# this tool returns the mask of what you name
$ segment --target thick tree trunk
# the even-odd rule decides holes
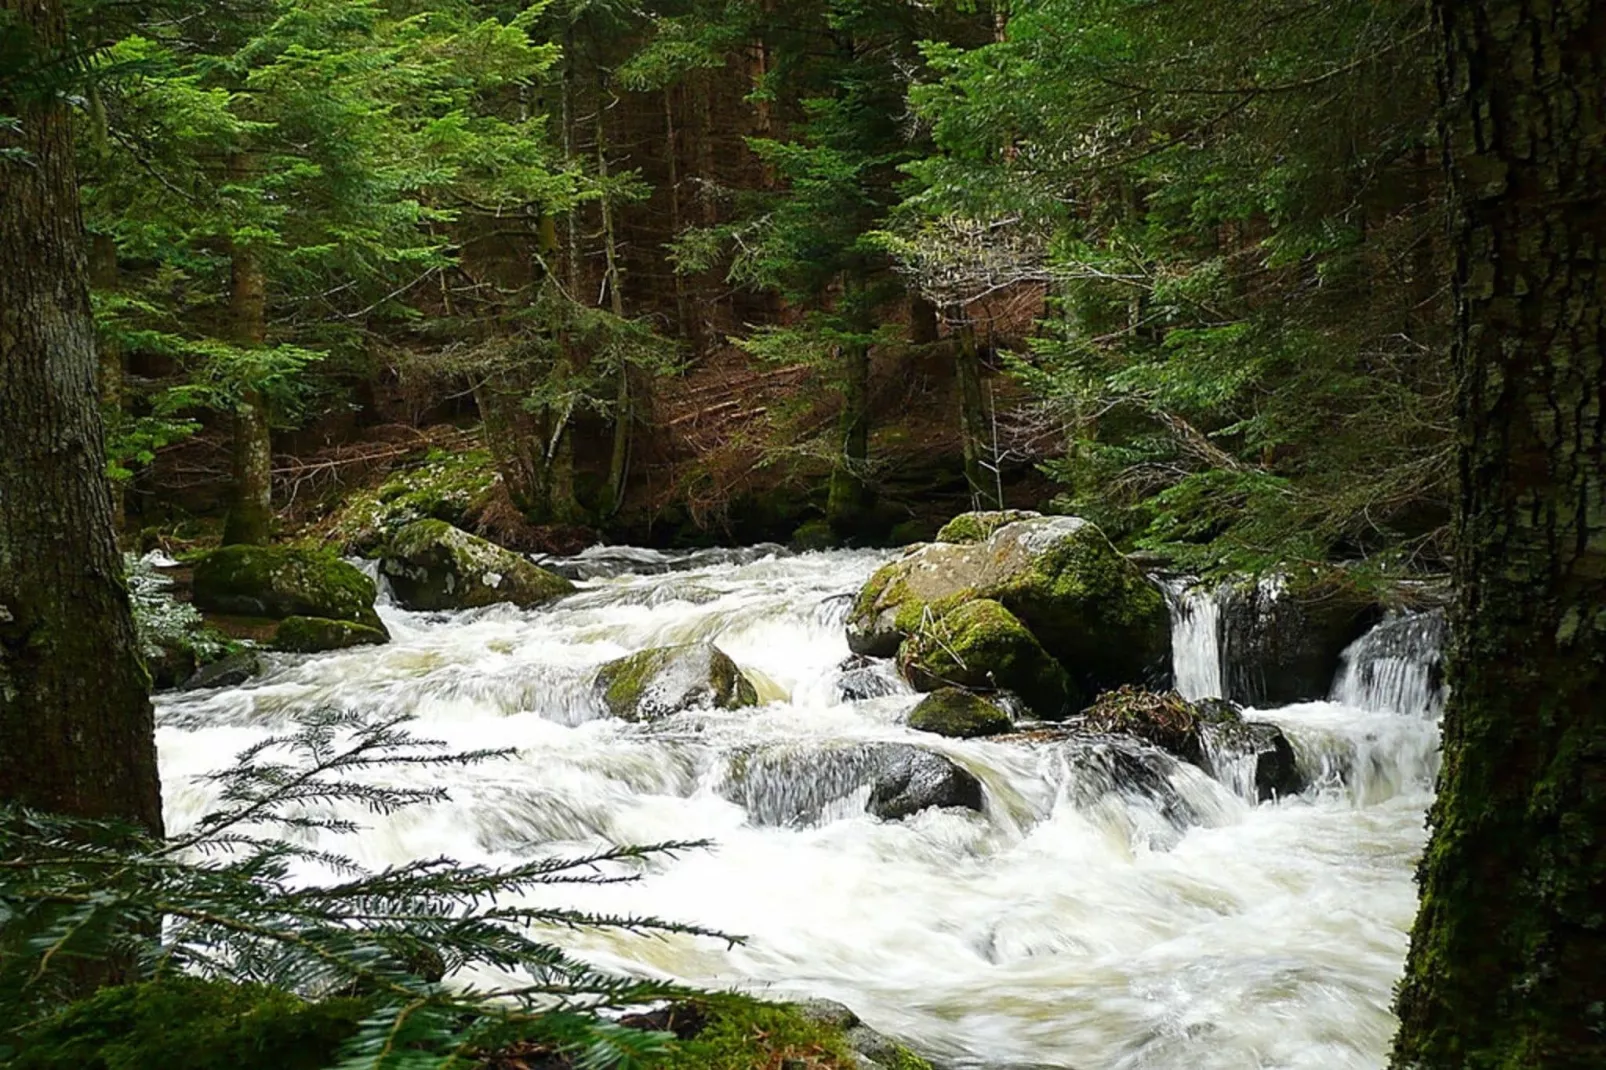
[[[1430,818],[1432,836],[1421,867],[1422,902],[1398,1004],[1401,1025],[1392,1060],[1397,1070],[1529,1067],[1550,1070],[1606,1066],[1606,605],[1606,234],[1606,6],[1596,0],[1436,0],[1443,39],[1447,155],[1459,212],[1456,234],[1461,497],[1457,527],[1455,634],[1439,796]]]
[[[104,420],[113,428],[121,418],[124,401],[124,355],[121,347],[114,338],[100,336],[97,384]],[[117,246],[111,235],[97,233],[92,236],[90,248],[90,281],[94,290],[109,294],[116,291],[120,283]],[[125,498],[123,485],[114,482],[109,484],[112,501],[114,533],[121,533],[125,522]]]
[[[19,133],[0,132],[0,651],[0,799],[60,813],[126,819],[160,833],[161,813],[152,714],[112,528],[96,379],[96,337],[90,309],[69,114],[55,91],[20,100],[15,77],[0,94],[0,113],[20,119]],[[59,0],[7,0],[4,9],[28,31],[40,68],[66,44],[65,16]]]
[[[268,403],[259,390],[249,386],[241,391],[233,416],[232,469],[232,499],[223,537],[224,544],[265,544],[270,540],[273,520],[271,427]],[[231,251],[230,333],[233,341],[243,347],[259,347],[266,343],[267,278],[258,257],[248,246],[236,244]],[[237,154],[230,159],[230,174],[242,182],[249,178],[253,164],[248,154]]]

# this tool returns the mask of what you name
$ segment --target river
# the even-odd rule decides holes
[[[380,605],[395,641],[382,648],[276,661],[271,672],[242,688],[160,696],[158,737],[170,830],[183,831],[216,801],[206,774],[301,710],[330,705],[416,715],[422,732],[459,748],[516,747],[514,759],[428,775],[450,791],[451,802],[365,821],[368,830],[334,845],[375,867],[439,855],[498,864],[609,845],[709,838],[717,847],[651,863],[639,884],[570,889],[576,907],[694,922],[748,938],[735,949],[707,938],[563,934],[565,946],[616,970],[779,996],[820,996],[844,1001],[873,1026],[953,1065],[1091,1070],[1377,1070],[1395,1025],[1389,1007],[1416,902],[1412,876],[1436,766],[1437,724],[1409,666],[1339,678],[1335,700],[1249,713],[1284,728],[1313,786],[1301,795],[1256,805],[1190,766],[1167,762],[1164,792],[1127,790],[1084,750],[1062,745],[937,740],[900,724],[917,698],[881,665],[843,681],[847,600],[886,555],[872,552],[707,554],[682,560],[642,551],[587,554],[580,592],[544,610],[419,614]],[[846,744],[918,740],[969,768],[986,787],[986,812],[932,811],[885,823],[862,813],[863,795],[833,801],[812,824],[770,825],[759,819],[819,786],[808,756]],[[757,681],[763,705],[755,711],[692,713],[655,726],[602,718],[590,682],[598,664],[645,647],[711,638]],[[1219,685],[1206,599],[1180,600],[1176,632],[1179,681],[1195,693]]]

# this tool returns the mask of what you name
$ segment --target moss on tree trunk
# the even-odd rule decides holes
[[[1606,8],[1597,1],[1435,0],[1442,41],[1447,155],[1459,210],[1455,232],[1461,489],[1457,534],[1455,630],[1439,797],[1430,816],[1432,837],[1420,869],[1422,901],[1397,1006],[1401,1022],[1391,1064],[1398,1070],[1606,1067],[1606,644],[1606,273],[1600,265],[1606,229]]]
[[[67,814],[123,818],[158,832],[161,828],[160,795],[147,678],[139,658],[112,522],[98,395],[96,336],[90,309],[70,114],[56,80],[68,47],[65,12],[59,0],[10,0],[11,27],[27,45],[30,68],[0,82],[0,113],[19,119],[15,132],[0,128],[0,659],[0,800]]]

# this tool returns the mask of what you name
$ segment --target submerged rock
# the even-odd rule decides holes
[[[958,688],[942,688],[930,694],[917,705],[910,715],[908,723],[911,728],[953,738],[967,739],[995,735],[1010,731],[1012,724],[1010,716],[1003,710],[980,696]]]
[[[602,702],[611,715],[629,721],[655,721],[695,708],[735,709],[758,704],[756,688],[729,656],[709,642],[649,649],[605,664],[598,672],[595,684]]]
[[[995,600],[980,599],[963,603],[943,615],[920,625],[900,646],[898,660],[904,678],[923,692],[945,687],[960,687],[975,690],[1014,692],[1040,718],[1054,720],[1067,715],[1075,691],[1063,667],[1045,651],[1034,635],[1012,614]]]
[[[332,556],[310,551],[278,547],[250,546],[228,546],[209,553],[196,564],[193,576],[194,605],[204,612],[279,620],[298,615],[355,623],[385,633],[385,628],[373,607],[377,592],[374,583],[358,569]]]
[[[859,655],[852,655],[837,666],[835,679],[833,683],[833,694],[837,701],[846,702],[864,701],[900,693],[901,685],[886,662]]]
[[[976,778],[946,757],[924,748],[908,743],[807,741],[758,746],[733,758],[718,793],[745,808],[752,823],[762,826],[799,826],[868,813],[891,820],[931,807],[956,806],[979,811],[982,807],[982,790]]]
[[[264,671],[264,664],[257,652],[245,651],[227,656],[201,668],[180,685],[180,690],[190,691],[241,686]]]
[[[982,541],[968,544],[940,543],[920,547],[879,569],[859,593],[847,622],[849,646],[857,653],[891,657],[903,640],[962,604],[980,599],[996,601],[1021,621],[1080,686],[1090,691],[1165,675],[1169,666],[1170,620],[1160,589],[1122,556],[1095,525],[1074,517],[1036,517],[1004,524]]]
[[[930,808],[956,807],[979,811],[983,809],[983,795],[980,783],[975,776],[944,756],[918,748],[897,748],[888,756],[871,783],[871,793],[865,808],[867,812],[884,820],[899,820]]]
[[[286,618],[279,626],[272,643],[278,650],[295,653],[314,653],[338,650],[367,645],[380,645],[389,642],[388,634],[380,630],[351,622],[301,616]]]
[[[389,581],[398,603],[409,609],[430,611],[471,609],[508,602],[522,608],[536,608],[574,591],[572,583],[529,562],[522,556],[436,519],[412,523],[398,531],[384,552],[380,568]]]
[[[1083,716],[1083,726],[1096,732],[1141,740],[1199,767],[1224,782],[1259,800],[1298,793],[1303,786],[1292,747],[1278,726],[1244,720],[1238,707],[1226,700],[1212,699],[1190,702],[1173,693],[1161,694],[1128,687],[1104,694]]]

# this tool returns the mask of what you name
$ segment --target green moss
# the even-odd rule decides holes
[[[958,688],[942,688],[926,696],[911,713],[908,723],[911,728],[953,738],[967,739],[1000,734],[1011,730],[1012,722],[1005,712],[979,696]]]
[[[438,520],[417,521],[399,530],[384,553],[380,568],[389,579],[398,601],[408,608],[427,611],[477,608],[499,603],[510,603],[525,608],[539,607],[574,591],[572,583],[529,562],[520,555]]]
[[[933,618],[910,632],[898,655],[903,674],[916,686],[930,689],[948,686],[977,690],[1012,690],[1040,717],[1053,720],[1068,713],[1074,691],[1065,671],[1018,618],[997,601],[978,599],[962,601],[955,605],[933,607]]]
[[[933,1070],[932,1064],[901,1045],[894,1045],[891,1059],[883,1063],[884,1070]]]
[[[359,570],[329,554],[280,547],[230,546],[206,554],[195,566],[193,581],[195,605],[206,612],[278,619],[297,615],[348,621],[380,630],[384,630],[373,607],[377,591],[372,581]]]
[[[647,649],[608,663],[600,668],[595,681],[605,705],[613,716],[632,721],[656,720],[704,703],[720,709],[738,709],[758,704],[756,688],[727,655],[709,643]]]
[[[806,551],[831,549],[839,544],[839,539],[829,523],[824,520],[811,520],[798,527],[792,534],[791,542],[797,549]]]
[[[19,1054],[7,1064],[10,1070],[320,1070],[335,1063],[341,1044],[355,1034],[367,1008],[359,999],[335,999],[312,1004],[275,989],[179,977],[100,990],[20,1037]]]
[[[777,1070],[790,1060],[799,1060],[811,1070],[854,1070],[859,1063],[840,1029],[810,1019],[789,1005],[766,1003],[737,995],[720,995],[698,1000],[688,1006],[703,1016],[703,1026],[692,1036],[673,1044],[668,1051],[646,1061],[650,1070]]]
[[[938,531],[936,538],[939,542],[967,544],[984,542],[1000,528],[1015,522],[1040,517],[1038,513],[1019,510],[966,513],[952,519]]]
[[[390,642],[387,631],[345,621],[339,621],[302,616],[286,618],[279,626],[274,639],[274,646],[280,650],[297,653],[313,653],[337,650],[366,645],[378,645]]]

